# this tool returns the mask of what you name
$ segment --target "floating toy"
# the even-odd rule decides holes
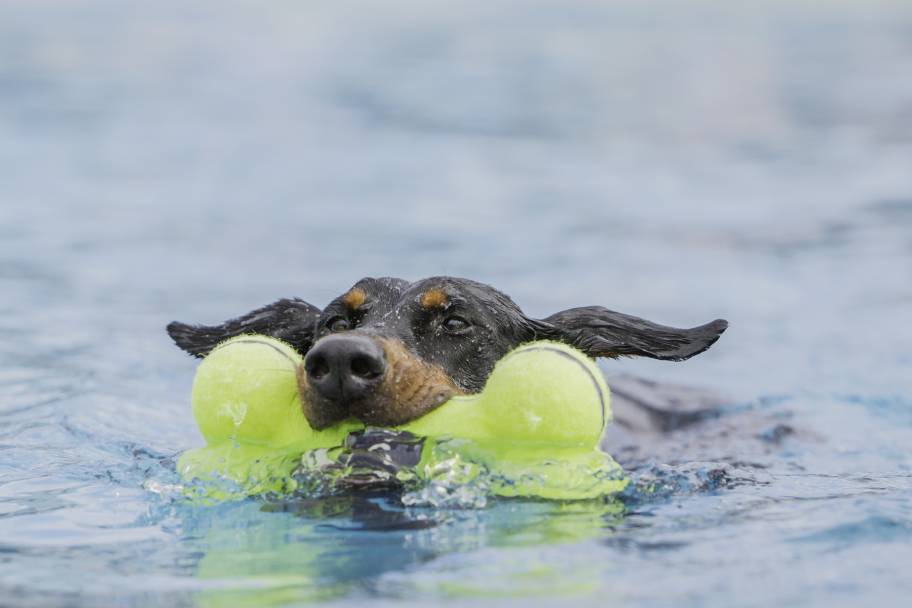
[[[442,475],[458,483],[481,482],[489,493],[499,496],[519,496],[570,500],[593,498],[620,492],[628,482],[621,469],[598,445],[611,418],[609,390],[596,364],[584,354],[564,344],[534,341],[511,352],[498,362],[481,394],[455,397],[422,417],[394,429],[369,429],[354,419],[320,431],[312,429],[303,415],[295,372],[304,359],[283,341],[253,334],[230,339],[213,350],[200,364],[193,384],[192,409],[207,446],[184,453],[177,464],[181,476],[214,499],[270,493],[291,493],[302,488],[302,478],[311,481],[332,470],[337,480],[348,474],[363,475],[364,459],[352,458],[352,451],[373,435],[380,438],[364,454],[391,449],[385,437],[404,437],[413,454],[407,466],[384,472],[408,487],[423,487],[439,482]]]

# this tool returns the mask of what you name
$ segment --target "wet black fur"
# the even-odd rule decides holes
[[[172,321],[167,331],[179,347],[198,358],[204,356],[223,340],[239,335],[253,333],[269,335],[286,341],[304,355],[321,338],[334,332],[331,327],[340,319],[348,322],[349,330],[364,335],[400,339],[417,357],[441,367],[459,387],[469,392],[481,391],[497,360],[522,343],[542,339],[561,341],[581,350],[591,357],[643,356],[663,360],[681,361],[701,353],[710,347],[727,328],[727,322],[721,319],[690,329],[668,327],[596,306],[569,309],[542,319],[529,319],[509,297],[487,285],[470,280],[450,277],[436,277],[414,282],[393,278],[366,278],[355,284],[368,296],[363,305],[353,312],[345,303],[344,294],[321,310],[299,299],[283,299],[240,317],[215,326],[189,325]],[[427,310],[421,303],[422,295],[435,287],[447,293],[448,304],[440,309]],[[455,330],[447,321],[455,317],[468,324]]]

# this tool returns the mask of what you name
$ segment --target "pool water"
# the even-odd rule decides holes
[[[283,606],[319,600],[344,605],[416,603],[631,606],[903,605],[912,591],[912,63],[912,5],[897,1],[762,2],[733,9],[709,2],[472,1],[443,6],[408,0],[371,4],[213,0],[156,2],[13,0],[0,11],[0,605]],[[672,325],[691,326],[724,316],[732,326],[712,350],[683,364],[633,360],[601,362],[604,371],[687,385],[721,395],[722,415],[674,434],[643,436],[642,447],[626,461],[633,484],[618,500],[575,503],[488,500],[483,508],[405,507],[384,494],[196,505],[175,493],[175,456],[202,443],[188,406],[195,363],[171,344],[163,329],[167,321],[218,322],[287,295],[323,305],[363,276],[396,275],[414,279],[439,273],[493,283],[536,316],[596,303]]]

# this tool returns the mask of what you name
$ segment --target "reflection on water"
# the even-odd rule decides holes
[[[367,599],[431,603],[441,598],[549,603],[571,594],[583,605],[750,604],[895,604],[912,591],[902,566],[912,559],[911,373],[912,226],[912,11],[904,1],[767,2],[729,8],[714,2],[472,1],[445,7],[409,0],[378,4],[168,0],[143,6],[110,0],[32,0],[0,4],[0,594],[10,605],[278,604],[325,598],[359,606]],[[162,327],[170,320],[216,322],[286,295],[325,304],[362,276],[393,274],[411,278],[447,273],[489,282],[509,293],[533,316],[594,303],[682,327],[725,316],[732,327],[715,349],[682,365],[633,360],[603,363],[605,370],[713,388],[729,398],[722,415],[674,436],[647,435],[627,461],[635,483],[616,505],[498,501],[481,510],[421,510],[377,496],[282,505],[248,502],[202,507],[173,499],[174,455],[201,443],[187,404],[194,363],[168,343]]]
[[[261,506],[247,502],[200,515],[186,531],[206,549],[196,572],[204,587],[213,582],[212,589],[199,594],[202,605],[279,605],[285,602],[333,598],[375,591],[408,599],[429,591],[422,583],[397,576],[446,556],[524,547],[540,550],[603,538],[623,522],[620,503],[528,504],[518,508],[508,503],[484,510],[439,510],[403,509],[384,496],[361,496]],[[502,589],[488,588],[489,582],[465,579],[451,581],[441,590],[449,596],[496,595],[513,590],[528,596],[565,591],[572,586],[552,575],[564,573],[563,565],[534,562],[490,565],[502,569]],[[516,590],[520,578],[528,578],[528,584]]]

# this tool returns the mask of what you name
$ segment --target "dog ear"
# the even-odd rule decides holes
[[[689,329],[682,329],[660,325],[640,318],[616,312],[600,307],[584,307],[565,310],[536,323],[535,332],[537,336],[561,341],[576,347],[592,357],[644,356],[662,360],[682,361],[701,353],[715,343],[728,326],[727,321],[719,319],[707,324]]]
[[[181,349],[197,357],[203,357],[220,343],[230,338],[245,334],[261,334],[274,337],[286,342],[303,354],[312,346],[317,320],[321,313],[320,309],[300,299],[282,299],[244,315],[215,326],[191,325],[173,321],[167,327],[168,334]]]

